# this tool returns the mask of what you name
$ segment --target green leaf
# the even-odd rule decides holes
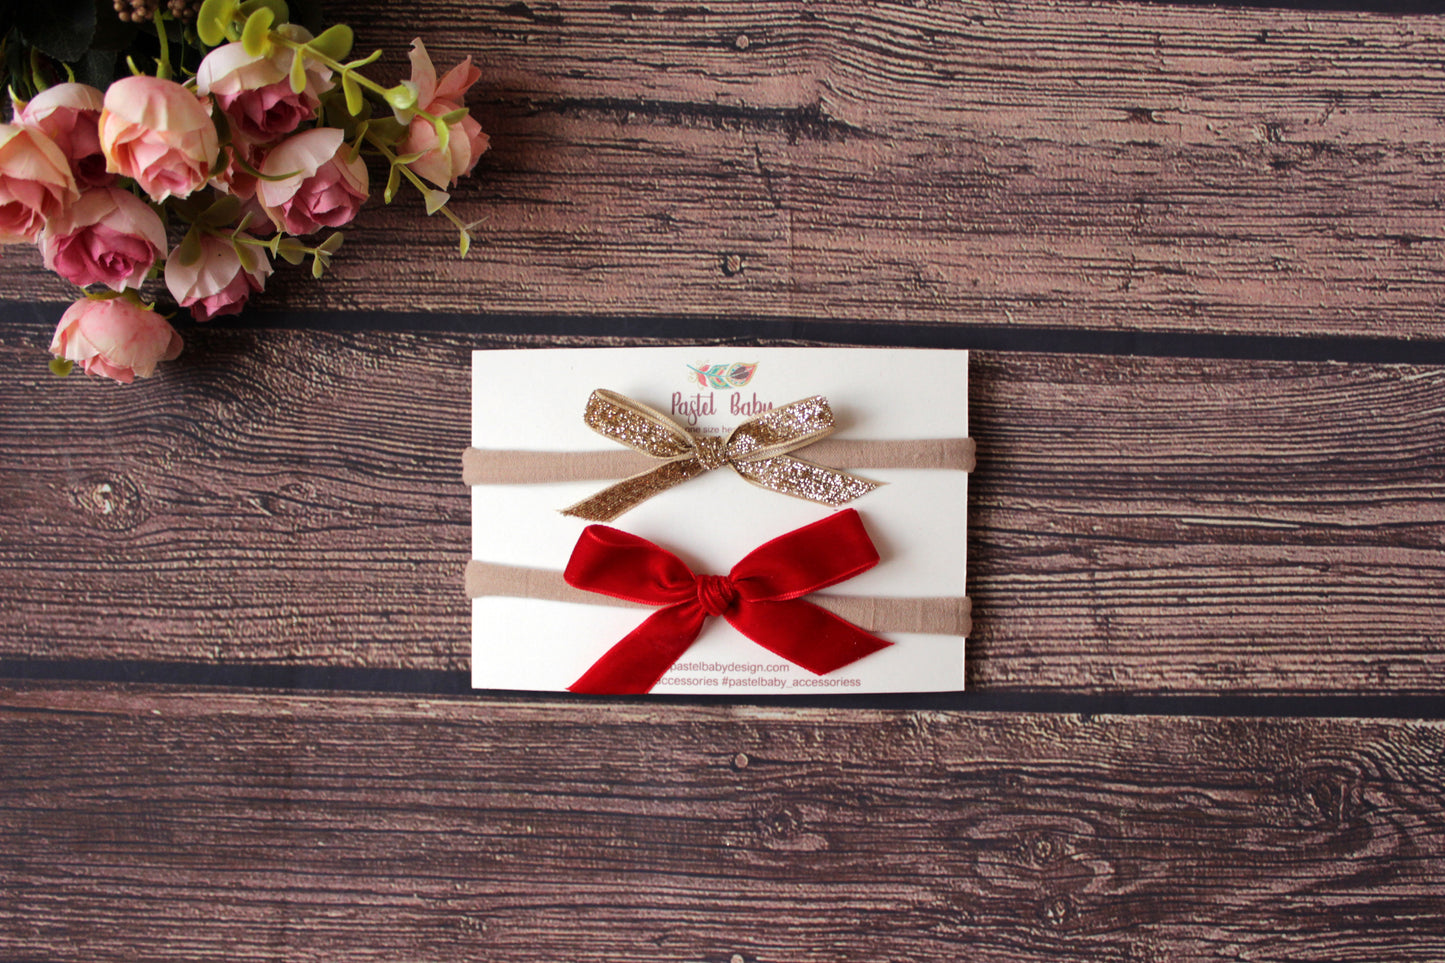
[[[446,192],[439,190],[430,189],[424,192],[424,198],[427,215],[433,214],[444,206],[450,199],[450,195]]]
[[[98,49],[91,49],[76,63],[76,81],[103,90],[114,78],[117,56],[115,51]]]
[[[412,163],[419,159],[427,153],[426,151],[419,151],[395,156],[395,163],[404,165]]]
[[[343,60],[351,51],[354,41],[354,34],[351,28],[344,24],[338,24],[329,28],[313,39],[308,45],[319,53],[337,61]]]
[[[344,70],[341,75],[341,81],[347,109],[353,116],[360,115],[364,105],[364,97],[360,88],[349,70]]]
[[[170,256],[170,260],[174,261],[178,266],[188,266],[197,263],[202,256],[203,251],[199,233],[196,229],[192,227],[186,234],[179,245],[175,249]]]
[[[347,163],[354,162],[360,155],[365,141],[366,133],[369,121],[362,121],[357,127],[354,134],[354,138],[349,147],[347,155]]]
[[[262,269],[265,265],[265,258],[259,249],[252,245],[232,240],[232,243],[242,268],[248,273],[254,274]]]
[[[471,243],[471,237],[469,232],[463,229],[459,233],[459,252],[460,256],[465,257],[469,254]]]
[[[318,109],[317,120],[317,126],[333,127],[343,129],[348,139],[354,128],[354,119],[346,108],[343,96],[338,93],[340,89],[339,85],[334,85],[332,90],[321,96],[321,102]]]
[[[398,122],[391,116],[372,119],[368,131],[371,136],[385,145],[393,145],[401,142],[407,135],[408,127]]]
[[[46,61],[47,59],[39,49],[34,47],[28,47],[28,54],[29,67],[28,76],[37,93],[48,89],[50,84],[47,78]]]
[[[367,66],[381,58],[383,54],[383,50],[377,49],[365,58],[351,61],[343,66],[352,69],[357,69]]]
[[[344,234],[340,232],[334,232],[323,241],[317,249],[332,255],[341,247],[344,240]]]
[[[401,173],[401,166],[393,164],[390,169],[388,179],[383,196],[384,203],[389,204],[394,197],[400,183]]]
[[[432,123],[437,136],[438,141],[436,149],[439,153],[444,154],[448,151],[450,136],[450,127],[440,117],[432,119]]]
[[[293,93],[300,94],[306,89],[307,77],[305,67],[305,58],[302,51],[297,51],[293,59],[290,75],[290,85]]]
[[[217,129],[219,143],[224,146],[229,146],[233,139],[229,120],[226,114],[220,109],[219,105],[213,104],[211,115],[213,122]],[[231,153],[239,155],[240,154],[232,149]]]
[[[241,200],[233,195],[223,195],[207,208],[197,220],[200,224],[213,227],[220,227],[234,222],[241,213],[243,208]]]
[[[25,42],[53,59],[66,62],[79,60],[89,48],[96,30],[97,10],[95,0],[29,0],[14,5],[14,22]]]
[[[469,114],[468,108],[462,107],[441,115],[440,120],[450,125],[458,122]]]
[[[241,42],[245,52],[254,57],[267,55],[270,42],[269,34],[275,15],[269,7],[261,6],[247,17],[242,33]],[[304,71],[302,88],[295,90],[299,93],[304,87]],[[295,88],[293,70],[293,89]]]
[[[70,360],[56,357],[49,360],[49,369],[54,376],[61,377],[66,377],[74,370],[74,363]]]
[[[312,268],[312,275],[314,279],[319,279],[323,276],[325,268],[322,258],[320,255],[313,257]]]
[[[300,265],[305,258],[308,249],[298,240],[290,236],[283,236],[276,245],[277,253],[283,260],[293,265]]]
[[[393,87],[388,89],[385,94],[386,101],[395,111],[404,112],[413,110],[417,103],[418,92],[416,86],[409,81],[404,81]]]
[[[347,109],[344,97],[334,93],[324,100],[328,105],[328,116],[332,118],[327,125],[339,127],[345,131],[348,139],[356,137],[361,123],[369,120],[373,113],[373,104],[371,100],[364,97],[360,100],[360,109],[354,112]]]
[[[220,46],[227,41],[227,32],[238,9],[237,0],[203,0],[196,19],[196,27],[199,38],[208,47]]]

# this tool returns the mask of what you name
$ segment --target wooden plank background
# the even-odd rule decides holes
[[[626,961],[985,961],[1427,960],[1445,954],[1439,895],[1445,884],[1445,730],[1440,723],[1135,718],[735,708],[662,711],[647,706],[535,705],[382,697],[44,688],[0,689],[0,738],[16,747],[0,777],[6,915],[0,919],[0,954],[12,959],[297,961],[431,959]]]
[[[832,318],[1267,333],[1439,337],[1442,238],[1439,176],[1445,132],[1437,91],[1445,75],[1445,36],[1439,16],[1138,3],[840,2],[731,0],[694,4],[425,1],[400,16],[388,0],[345,0],[326,7],[361,27],[359,47],[387,49],[384,69],[401,74],[405,44],[421,35],[441,65],[474,55],[484,74],[472,101],[496,145],[454,197],[463,217],[480,221],[478,252],[458,261],[444,222],[423,224],[415,201],[363,219],[326,284],[279,280],[286,303],[301,308],[410,307],[433,310]],[[0,297],[66,301],[66,285],[19,254],[0,276]]]
[[[470,102],[495,144],[453,203],[479,230],[471,259],[411,200],[365,212],[324,282],[279,274],[249,322],[186,327],[187,353],[152,380],[126,389],[45,372],[49,328],[70,295],[29,250],[6,248],[0,309],[0,960],[676,960],[739,963],[854,960],[1415,961],[1445,958],[1445,707],[1409,720],[1445,690],[1441,196],[1445,14],[1436,11],[1101,2],[504,2],[333,0],[326,6],[398,75],[406,42],[419,34],[442,66],[473,54],[484,72]],[[832,329],[882,343],[995,344],[974,354],[969,400],[981,461],[971,486],[969,691],[951,711],[415,693],[466,685],[468,608],[459,588],[470,535],[457,455],[467,439],[467,356],[476,347],[641,343],[638,333],[687,339],[693,331],[786,344]],[[969,700],[1003,695],[1028,711],[984,714]],[[1113,714],[1142,695],[1166,715]],[[1133,334],[1159,355],[1127,355]],[[387,311],[421,312],[411,331]]]
[[[974,354],[969,407],[981,462],[971,484],[970,592],[977,606],[968,667],[970,684],[994,691],[1277,694],[1440,693],[1444,684],[1445,506],[1437,496],[1445,465],[1445,371],[1434,367],[1185,360],[987,352]],[[470,551],[469,500],[459,478],[459,453],[468,441],[469,352],[476,347],[556,342],[551,338],[206,329],[196,334],[188,358],[149,383],[122,389],[53,378],[37,363],[27,329],[0,328],[0,410],[18,410],[39,394],[48,400],[23,420],[0,420],[0,472],[10,479],[0,496],[0,559],[16,597],[0,614],[0,657],[463,670],[468,664],[470,607],[461,594],[461,570]]]

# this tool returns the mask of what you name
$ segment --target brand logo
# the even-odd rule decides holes
[[[746,385],[753,379],[758,367],[758,363],[737,363],[688,365],[690,376],[700,387],[724,390],[740,388]]]

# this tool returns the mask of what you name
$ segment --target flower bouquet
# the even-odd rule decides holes
[[[439,78],[420,39],[412,43],[410,79],[385,87],[363,73],[382,53],[349,60],[354,34],[345,24],[320,30],[312,9],[312,28],[293,22],[284,0],[168,0],[115,0],[116,11],[98,10],[92,0],[49,0],[1,13],[12,117],[0,127],[0,244],[36,243],[46,266],[86,292],[63,313],[51,344],[51,369],[62,376],[78,364],[88,373],[128,383],[178,355],[182,338],[143,291],[155,279],[198,321],[239,313],[253,293],[262,291],[278,258],[321,277],[343,239],[336,229],[350,222],[372,192],[368,156],[387,169],[383,198],[388,204],[404,183],[421,192],[428,213],[441,213],[458,229],[461,254],[469,250],[471,230],[448,209],[448,189],[472,170],[489,141],[462,101],[481,73],[468,58]]]

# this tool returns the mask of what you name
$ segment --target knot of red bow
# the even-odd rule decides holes
[[[739,595],[730,578],[723,576],[701,575],[696,577],[696,596],[698,603],[710,617],[723,616]]]
[[[596,694],[636,694],[648,692],[695,640],[708,616],[722,616],[741,633],[776,654],[818,675],[829,673],[891,644],[800,598],[868,570],[880,559],[855,510],[848,509],[769,541],[740,560],[726,576],[697,575],[677,557],[645,539],[606,526],[594,525],[584,529],[563,575],[573,587],[659,607],[568,688],[573,692]]]

